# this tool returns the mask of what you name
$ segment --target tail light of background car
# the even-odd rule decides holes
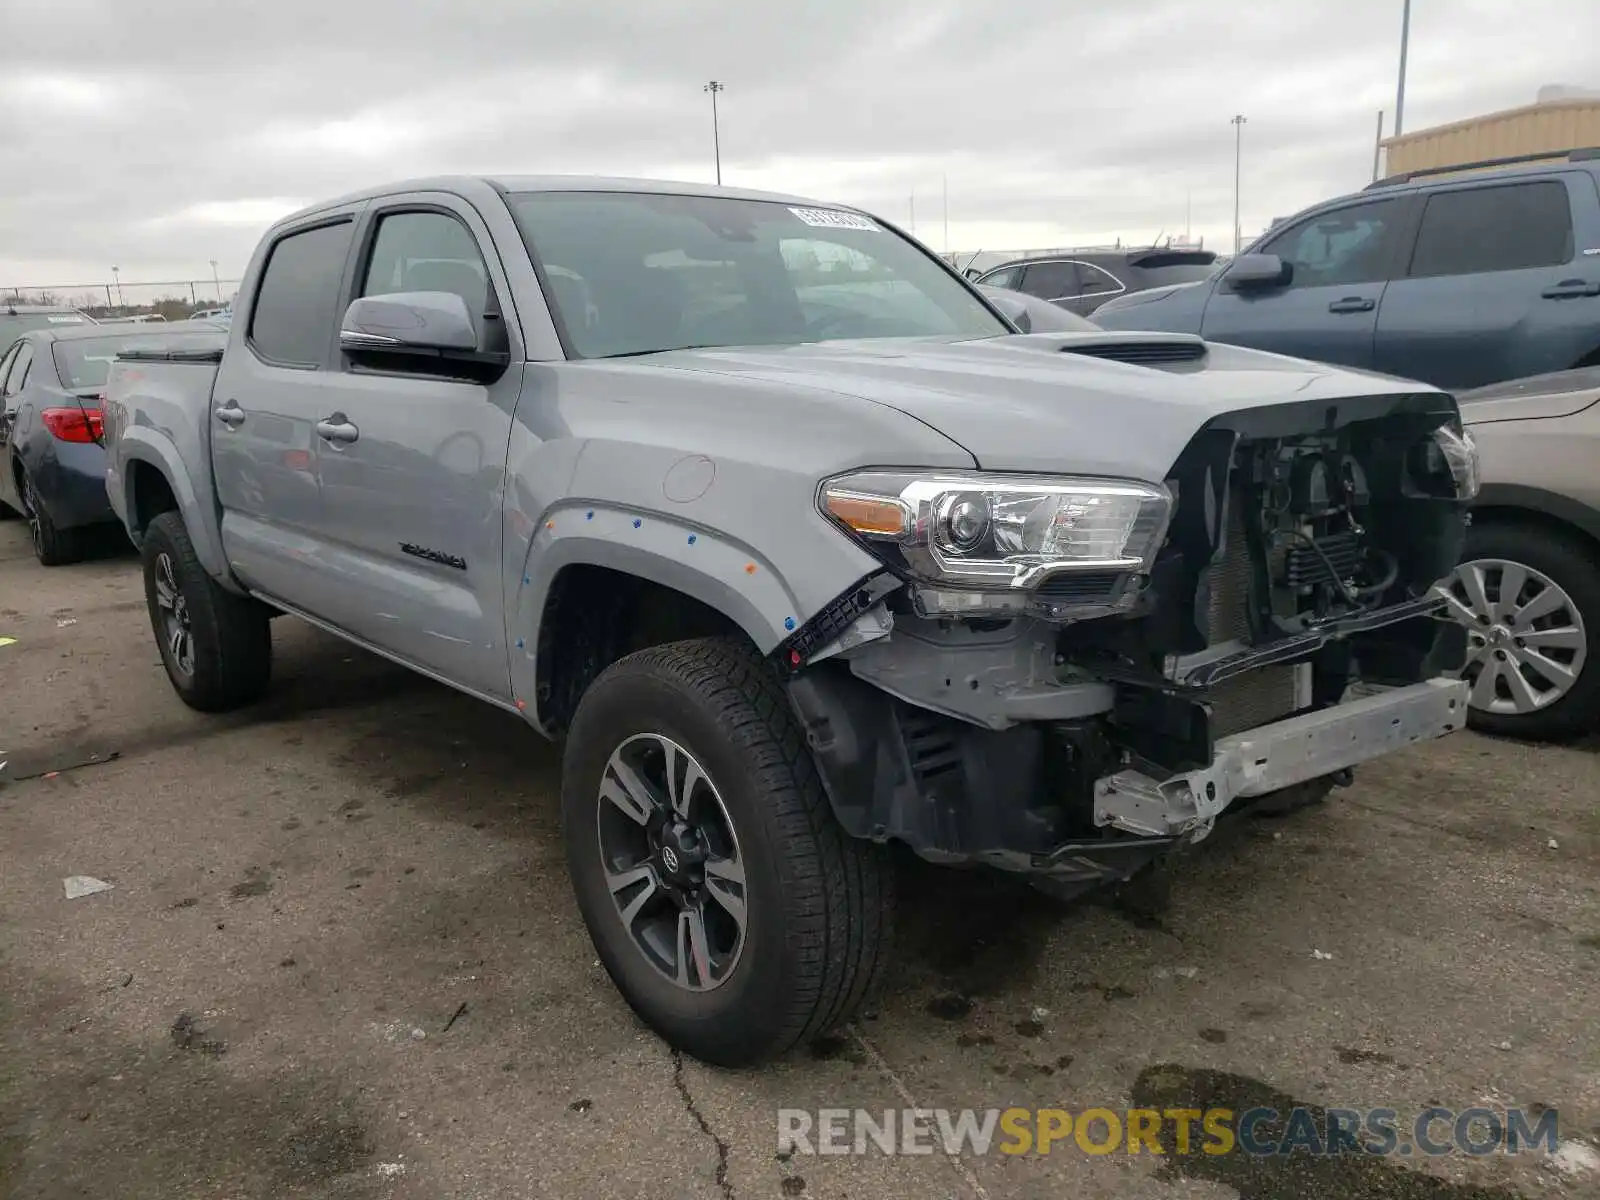
[[[102,442],[104,437],[104,420],[102,411],[95,408],[73,408],[58,407],[43,409],[40,414],[43,424],[55,439],[63,442],[87,444]]]

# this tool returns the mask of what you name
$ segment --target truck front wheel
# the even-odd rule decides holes
[[[603,966],[631,1007],[670,1044],[706,1062],[729,1067],[758,1064],[849,1019],[870,994],[888,957],[894,908],[893,869],[881,848],[849,838],[835,821],[806,744],[777,681],[752,648],[721,638],[683,641],[640,651],[610,666],[585,693],[572,722],[563,762],[562,801],[566,850],[577,901]]]
[[[197,711],[225,712],[258,699],[269,685],[271,670],[271,636],[267,609],[257,601],[231,593],[217,585],[200,562],[178,512],[165,512],[152,519],[142,540],[141,556],[148,611],[169,679],[182,700]]]

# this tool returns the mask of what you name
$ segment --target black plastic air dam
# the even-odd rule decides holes
[[[1084,773],[1049,725],[1033,723],[996,731],[911,706],[854,677],[845,663],[823,662],[790,680],[787,685],[836,817],[850,836],[878,842],[898,841],[929,862],[952,865],[980,865],[1067,882],[1112,882],[1125,879],[1181,842],[1173,838],[1136,838],[1108,833],[1101,838],[1082,828],[1093,801],[1083,782],[1099,772]]]
[[[1092,826],[1093,781],[1115,769],[1124,751],[1176,771],[1210,764],[1215,753],[1204,689],[1177,696],[1183,689],[1120,688],[1113,720],[1021,724],[996,731],[908,704],[856,677],[844,661],[830,660],[808,667],[788,680],[787,688],[834,813],[849,836],[877,842],[900,842],[929,863],[984,866],[1065,882],[1117,882],[1186,843],[1186,838],[1141,838]],[[1454,670],[1464,658],[1465,633],[1457,624],[1424,617],[1392,624],[1380,632],[1383,642],[1326,645],[1319,651],[1312,710],[1337,704],[1344,694],[1351,648],[1363,659],[1362,678],[1399,687]],[[1223,812],[1224,819],[1249,811],[1243,805]]]

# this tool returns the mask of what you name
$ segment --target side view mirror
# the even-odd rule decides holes
[[[1032,332],[1032,321],[1030,312],[1025,304],[1009,296],[999,296],[990,294],[988,297],[991,303],[1015,326],[1023,333]]]
[[[339,336],[341,349],[351,352],[429,353],[436,356],[473,355],[480,349],[479,338],[466,303],[461,296],[446,292],[408,292],[358,298],[346,309]]]
[[[1292,275],[1292,265],[1284,262],[1279,255],[1272,254],[1242,254],[1231,262],[1223,274],[1223,278],[1236,290],[1263,289],[1284,285],[1290,282]]]

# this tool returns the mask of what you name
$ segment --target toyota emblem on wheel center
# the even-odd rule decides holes
[[[679,857],[673,848],[669,846],[664,846],[661,851],[663,863],[669,872],[678,872],[680,865]]]

